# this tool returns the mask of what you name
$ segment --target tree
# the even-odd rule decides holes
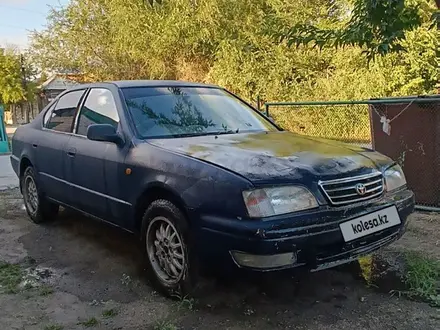
[[[36,85],[33,81],[36,73],[31,64],[27,61],[25,56],[12,49],[5,50],[0,50],[0,104],[6,104],[14,112],[17,104],[21,105],[22,114],[24,109],[24,117],[27,122],[29,119],[29,105],[35,98],[35,93]],[[16,113],[13,114],[12,118],[16,119]]]
[[[316,47],[308,42],[300,42],[298,47],[290,47],[287,42],[279,42],[272,37],[288,26],[311,26],[327,31],[342,31],[352,19],[353,0],[205,0],[165,0],[151,4],[149,0],[71,0],[65,8],[52,9],[44,31],[32,33],[31,52],[36,63],[43,69],[79,72],[91,80],[140,79],[180,79],[218,84],[253,102],[258,95],[264,101],[348,100],[432,93],[437,80],[439,63],[440,31],[432,27],[433,0],[407,0],[408,4],[401,13],[399,20],[411,22],[415,9],[418,18],[413,27],[398,42],[407,52],[389,52],[370,60],[362,53],[369,49],[366,43],[361,46],[353,36],[353,44],[339,44],[346,47],[330,47],[324,42]],[[354,136],[361,140],[370,136],[368,112],[353,108],[335,113],[334,108],[324,112],[317,109],[278,109],[274,107],[271,113],[284,128],[296,131],[304,124],[309,128],[325,126],[332,135]],[[358,26],[360,37],[369,36],[368,31],[376,38],[380,38],[381,30],[374,30],[373,26],[363,25],[365,31]],[[187,120],[197,118],[197,113],[181,106],[175,115],[191,115]],[[164,120],[145,108],[145,114],[157,120]],[[383,0],[382,3],[394,3],[398,0]],[[377,40],[373,39],[372,45],[378,45]],[[368,18],[371,13],[367,11],[364,16]]]
[[[390,54],[369,63],[361,53],[367,48],[350,45],[342,48],[325,47],[321,50],[307,43],[294,47],[275,41],[272,36],[287,26],[313,24],[330,31],[342,29],[348,19],[347,14],[353,0],[200,0],[196,1],[176,0],[151,3],[147,0],[73,0],[63,8],[53,9],[48,17],[46,30],[32,33],[31,51],[35,62],[42,68],[50,71],[79,72],[92,80],[137,79],[181,79],[217,83],[251,100],[260,95],[263,100],[319,100],[354,99],[395,95],[409,92],[417,94],[428,93],[433,90],[433,78],[436,67],[439,35],[437,30],[429,27],[434,4],[431,0],[407,0],[419,5],[418,13],[421,23],[400,43],[407,51],[406,56],[401,53]]]
[[[426,1],[406,0],[354,0],[354,6],[348,10],[351,12],[347,21],[336,28],[329,28],[321,27],[317,24],[309,23],[302,23],[295,25],[287,31],[280,33],[281,40],[287,39],[288,45],[297,44],[307,44],[311,43],[321,48],[325,46],[338,47],[350,45],[351,47],[355,45],[365,49],[365,52],[370,59],[377,55],[382,55],[392,52],[398,52],[403,50],[402,41],[405,40],[406,32],[411,31],[420,26],[423,20],[419,11],[427,9],[420,7],[429,5]],[[433,27],[440,27],[440,11],[434,11],[434,2],[430,1],[429,6],[432,12],[431,19]],[[435,0],[437,9],[440,9],[440,0]]]
[[[4,50],[0,49],[0,103],[9,104],[18,102],[22,101],[25,97],[25,93],[23,89],[22,82],[21,67],[19,59],[16,54],[9,50]]]

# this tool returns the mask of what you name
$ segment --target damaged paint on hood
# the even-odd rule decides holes
[[[393,163],[389,158],[371,150],[334,141],[307,137],[288,132],[261,132],[257,133],[238,134],[169,139],[156,139],[147,141],[151,144],[164,149],[182,154],[216,165],[239,174],[254,182],[272,182],[277,179],[286,182],[296,182],[307,178],[312,180],[325,179],[332,179],[349,175],[359,175],[369,173],[376,170],[380,170]]]

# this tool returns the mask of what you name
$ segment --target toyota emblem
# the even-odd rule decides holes
[[[358,195],[362,196],[366,194],[367,190],[364,184],[360,183],[358,183],[355,187],[356,191]]]

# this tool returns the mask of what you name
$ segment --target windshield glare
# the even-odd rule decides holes
[[[141,87],[139,88],[126,88],[122,89],[126,102],[138,134],[143,138],[191,136],[210,134],[230,134],[242,132],[277,131],[276,127],[257,113],[243,102],[221,89],[214,88],[184,87]]]

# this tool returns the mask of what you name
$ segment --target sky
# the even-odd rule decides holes
[[[17,46],[23,49],[28,46],[28,30],[39,30],[43,29],[46,22],[46,16],[49,11],[50,6],[56,6],[64,5],[70,1],[68,0],[0,0],[0,47],[4,47],[8,45],[12,45]]]

